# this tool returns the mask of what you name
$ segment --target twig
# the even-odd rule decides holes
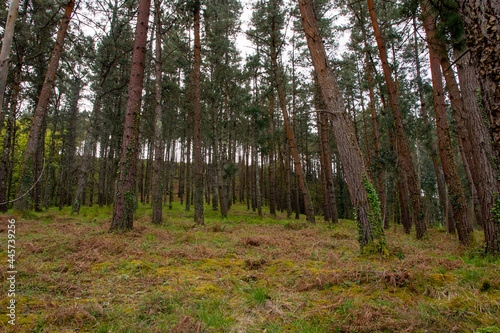
[[[461,55],[451,64],[450,65],[446,70],[443,71],[446,72],[454,65],[463,57],[468,53],[470,52],[470,49],[468,49]]]
[[[42,170],[37,180],[36,181],[28,191],[21,196],[13,200],[2,203],[0,203],[0,207],[2,205],[4,205],[18,201],[25,197],[28,193],[32,191],[35,186],[40,180],[44,172],[45,166],[45,159],[44,157],[43,162]]]

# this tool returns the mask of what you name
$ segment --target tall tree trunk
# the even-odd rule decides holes
[[[256,170],[255,174],[256,180],[255,179],[256,185],[256,200],[257,206],[258,216],[262,216],[262,187],[263,189],[262,182],[262,176],[263,164],[259,165],[257,150],[256,149],[255,156],[255,166]]]
[[[110,165],[108,164],[113,164],[112,157],[113,159],[113,154],[111,146],[110,141],[107,135],[103,136],[105,137],[101,137],[100,144],[99,155],[100,159],[99,163],[98,186],[98,203],[99,207],[103,207],[106,203],[106,176],[110,177],[110,172],[108,172]],[[109,143],[110,147],[108,153],[107,147]]]
[[[320,160],[323,185],[324,205],[325,220],[328,221],[331,219],[332,223],[338,223],[338,217],[333,179],[333,175],[331,158],[327,116],[325,112],[319,112],[318,117],[318,132],[320,151]],[[317,81],[317,76],[315,76],[315,90],[317,94],[316,101],[318,110],[325,110],[326,108],[321,90]]]
[[[5,116],[5,112],[3,112],[3,105],[4,93],[5,93],[10,56],[15,24],[17,17],[19,4],[19,0],[11,0],[8,13],[3,35],[2,46],[0,53],[0,133],[3,126]]]
[[[423,120],[424,125],[428,126],[429,122],[428,117],[427,105],[425,101],[423,83],[421,75],[420,52],[418,44],[416,18],[412,17],[413,25],[414,49],[417,79],[417,83],[420,105],[420,116]],[[437,162],[437,151],[435,143],[429,135],[430,156],[433,164],[433,168],[436,176],[439,200],[440,201],[444,217],[447,219],[447,208],[448,202],[446,194],[446,187],[440,164]]]
[[[299,5],[302,18],[302,23],[312,60],[329,114],[331,123],[335,129],[334,133],[345,177],[348,184],[352,203],[357,207],[357,212],[359,231],[359,242],[362,250],[368,246],[376,244],[370,251],[379,251],[387,254],[387,247],[381,218],[380,206],[375,192],[368,178],[363,157],[356,140],[354,130],[345,113],[344,101],[339,91],[334,73],[330,67],[319,31],[311,0],[299,0]]]
[[[140,166],[137,185],[139,191],[140,201],[140,202],[144,204],[144,170],[145,162],[143,156],[144,152],[144,148],[140,147],[141,152],[139,154],[139,158],[138,163]]]
[[[15,210],[23,212],[29,210],[29,199],[25,194],[36,180],[33,174],[33,168],[37,161],[35,161],[47,112],[47,109],[52,92],[64,44],[64,40],[75,4],[75,0],[68,0],[65,6],[65,11],[57,35],[55,44],[40,95],[36,107],[34,116],[21,169],[16,197],[20,199],[15,204]]]
[[[333,175],[332,164],[332,156],[330,151],[330,147],[328,125],[327,116],[323,113],[320,114],[321,122],[321,130],[322,142],[324,153],[326,176],[327,188],[329,196],[329,204],[330,216],[331,220],[334,224],[338,223],[338,216],[336,199],[335,192],[335,187]]]
[[[275,25],[275,17],[273,17],[271,36],[271,60],[274,77],[276,84],[280,106],[282,112],[285,130],[287,135],[292,155],[295,165],[295,170],[303,199],[305,208],[306,218],[309,223],[315,223],[314,209],[307,186],[298,151],[296,141],[295,134],[291,126],[287,109],[285,92],[281,77],[281,73],[278,66],[278,59],[276,34]],[[277,9],[277,1],[273,0],[273,5],[276,11]]]
[[[483,210],[485,224],[484,229],[487,252],[494,253],[500,251],[499,236],[500,238],[500,226],[498,223],[498,217],[494,213],[494,208],[498,203],[500,199],[500,183],[497,178],[497,172],[491,158],[494,155],[487,128],[483,120],[482,112],[477,100],[476,92],[480,85],[476,75],[474,66],[472,66],[470,54],[466,51],[465,55],[457,56],[458,62],[457,68],[464,105],[466,111],[464,120],[467,130],[475,135],[470,136],[475,153],[477,153],[476,162],[477,168],[471,171],[478,190],[479,200]],[[482,187],[482,193],[479,192]]]
[[[171,168],[170,173],[171,173],[170,177],[169,196],[169,209],[171,210],[173,209],[174,193],[174,184],[175,166],[176,162],[175,161],[176,146],[176,142],[174,139],[172,143],[171,160],[170,159]]]
[[[441,68],[445,78],[446,85],[449,95],[457,129],[458,142],[463,162],[464,167],[471,191],[471,195],[473,199],[473,204],[476,214],[476,219],[482,227],[484,224],[484,215],[482,212],[482,208],[479,202],[476,186],[479,185],[479,190],[482,192],[486,184],[476,184],[472,176],[472,170],[477,171],[480,167],[476,162],[481,160],[481,150],[473,148],[473,139],[465,125],[465,117],[466,119],[464,104],[455,75],[450,62],[446,48],[436,37],[433,43],[440,60]]]
[[[45,148],[46,130],[47,124],[45,121],[43,127],[39,140],[39,146],[37,152],[35,156],[35,164],[33,173],[41,177],[44,171],[45,161]],[[42,182],[40,181],[35,184],[33,192],[34,198],[34,210],[37,212],[42,212]],[[62,191],[62,183],[60,183],[60,188]]]
[[[96,145],[96,131],[98,116],[101,106],[101,97],[98,90],[96,94],[91,116],[89,128],[88,128],[85,140],[84,150],[80,166],[75,196],[73,201],[72,210],[72,214],[79,214],[80,206],[81,206],[88,177],[90,159],[93,151],[95,151]],[[105,161],[102,155],[99,157]]]
[[[398,198],[397,202],[399,205],[399,221],[403,225],[404,231],[408,235],[411,231],[411,220],[409,206],[410,201],[407,180],[402,170],[401,163],[400,159],[398,158],[396,163],[397,167],[397,173],[395,182],[396,182]],[[393,134],[392,130],[389,130],[389,140],[391,143],[394,152],[398,151],[398,146],[397,138]]]
[[[245,162],[246,160],[246,165],[245,169],[246,169],[245,175],[246,181],[246,193],[247,209],[250,210],[250,206],[251,188],[251,179],[250,170],[249,153],[250,147],[249,142],[247,142],[246,149],[246,155]],[[247,130],[247,137],[249,137],[249,130]]]
[[[288,142],[285,142],[284,155],[285,153],[285,166],[286,172],[285,170],[286,188],[286,204],[287,218],[290,219],[292,215],[292,210],[291,189],[291,179],[290,164],[290,160]]]
[[[427,37],[433,86],[434,107],[435,111],[437,129],[439,153],[451,203],[460,242],[464,245],[469,246],[474,242],[472,226],[467,210],[467,205],[457,168],[452,148],[444,98],[444,91],[442,83],[442,78],[438,53],[435,44],[435,29],[433,20],[428,11],[430,7],[423,5],[424,23],[424,27]]]
[[[155,122],[154,133],[155,155],[152,187],[153,185],[152,210],[152,223],[157,224],[162,224],[162,207],[163,179],[161,176],[161,169],[164,157],[164,145],[162,145],[162,123],[163,119],[162,104],[162,50],[161,15],[161,0],[155,0],[155,23],[156,33],[155,56]]]
[[[186,184],[185,187],[185,191],[186,195],[185,208],[186,211],[190,211],[191,199],[191,162],[190,164],[191,158],[191,138],[190,127],[192,127],[188,125],[187,143],[186,162],[186,176],[185,180]],[[192,118],[188,114],[188,119]]]
[[[360,96],[360,100],[362,115],[363,125],[364,137],[367,155],[367,163],[368,161],[367,168],[371,179],[372,178],[373,180],[372,171],[371,173],[372,161],[372,157],[371,150],[368,138],[367,127],[366,113],[364,99],[363,94],[362,83],[361,79],[360,70],[357,63],[356,62],[356,67],[358,82]]]
[[[151,181],[151,174],[152,164],[154,163],[153,159],[154,151],[154,145],[153,140],[149,139],[148,141],[147,148],[148,155],[147,156],[147,160],[145,161],[146,165],[146,169],[144,187],[144,194],[145,204],[149,204],[150,197]]]
[[[269,175],[269,199],[270,213],[272,216],[276,216],[275,199],[275,179],[274,170],[275,166],[274,159],[274,142],[273,138],[274,126],[274,94],[271,94],[270,97],[270,130],[269,128],[271,140],[270,140],[269,163],[268,169]]]
[[[244,203],[245,183],[245,175],[244,171],[245,161],[245,147],[246,146],[242,145],[242,151],[240,155],[240,159],[239,178],[240,182],[239,189],[239,199],[240,203]]]
[[[23,50],[18,51],[19,62],[14,69],[14,80],[10,99],[9,112],[7,119],[7,126],[5,132],[4,143],[1,157],[0,168],[0,212],[7,212],[9,198],[7,195],[8,181],[10,154],[14,150],[12,145],[15,126],[18,102],[18,98],[20,89],[22,63],[24,54]]]
[[[81,82],[82,78],[75,76],[71,89],[72,96],[71,97],[69,109],[69,123],[68,130],[66,134],[65,144],[63,150],[63,155],[64,157],[61,164],[61,168],[63,173],[63,178],[61,186],[61,205],[65,206],[67,205],[71,205],[71,196],[73,183],[74,169],[74,161],[76,150],[76,124],[78,113],[78,104],[83,86]]]
[[[416,229],[416,235],[417,239],[423,238],[426,232],[426,228],[419,184],[404,127],[397,94],[388,61],[386,48],[376,17],[373,0],[367,0],[369,11],[380,56],[384,75],[389,96],[389,104],[393,112],[398,146],[398,154],[408,183],[412,207],[412,218],[415,223]]]
[[[494,157],[497,164],[500,160],[500,5],[498,0],[458,0],[459,10],[463,20],[467,38],[467,44],[472,54],[472,58],[477,68],[480,79],[481,95],[484,108],[490,116],[490,132],[493,142]],[[500,249],[498,244],[490,250],[497,251]],[[497,218],[497,227],[499,223]]]
[[[374,152],[375,158],[377,162],[376,167],[377,172],[376,172],[378,188],[378,193],[382,207],[382,213],[384,220],[384,228],[386,229],[389,227],[387,215],[388,215],[387,202],[384,189],[384,173],[380,159],[379,136],[377,120],[377,116],[375,108],[375,98],[373,88],[374,85],[371,74],[371,65],[369,61],[369,55],[367,50],[366,53],[366,70],[367,80],[369,91],[369,97],[370,101],[369,103],[372,129],[374,146]]]
[[[459,140],[458,143],[460,154],[462,158],[463,163],[463,167],[468,181],[470,195],[472,199],[471,207],[473,212],[471,213],[475,216],[477,224],[483,227],[484,225],[484,217],[481,206],[479,200],[478,194],[472,175],[471,167],[466,156],[465,149],[461,140]]]
[[[185,148],[184,139],[183,137],[181,143],[180,153],[181,158],[179,166],[179,176],[178,195],[179,199],[180,197],[180,203],[183,207],[185,181],[184,183],[185,176],[184,178],[185,172]]]
[[[128,92],[128,97],[126,110],[119,169],[116,196],[111,224],[110,231],[123,231],[133,229],[133,214],[137,205],[136,186],[136,171],[138,148],[140,111],[142,102],[142,95],[145,64],[145,58],[150,7],[150,0],[140,0],[138,11],[135,40],[133,50],[131,71]]]
[[[194,178],[194,222],[199,225],[204,225],[203,189],[203,162],[201,150],[201,107],[200,96],[201,92],[200,83],[201,51],[200,32],[200,1],[195,1],[194,20],[195,41],[194,42],[194,68],[193,72],[194,82],[194,117],[193,121],[194,137],[193,141]]]

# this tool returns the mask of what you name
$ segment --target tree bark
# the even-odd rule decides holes
[[[459,240],[463,245],[468,246],[472,245],[474,241],[472,226],[467,210],[467,205],[457,168],[452,148],[449,127],[446,112],[446,108],[444,98],[444,91],[442,83],[442,78],[438,53],[436,48],[435,31],[434,21],[428,11],[430,8],[423,3],[424,27],[427,36],[427,40],[429,47],[429,53],[433,88],[434,106],[437,129],[439,154],[445,178],[448,188],[448,193],[452,206],[455,222],[457,228]]]
[[[204,225],[203,189],[203,161],[201,151],[201,107],[200,96],[201,92],[200,81],[201,53],[200,30],[200,1],[195,1],[194,22],[195,39],[194,44],[194,68],[193,72],[194,88],[194,123],[193,127],[194,131],[194,145],[193,149],[194,169],[194,219],[196,224],[200,225]]]
[[[324,208],[325,220],[327,221],[331,220],[332,223],[338,223],[338,217],[335,193],[335,189],[333,179],[332,162],[330,148],[327,113],[319,111],[318,114],[318,132],[320,152],[320,161],[322,177],[324,202]],[[316,101],[318,110],[324,110],[327,108],[317,80],[317,76],[315,76],[315,90],[317,94]]]
[[[9,65],[9,60],[14,32],[15,23],[17,18],[19,4],[19,0],[11,0],[8,14],[7,19],[4,30],[3,37],[2,46],[0,54],[0,133],[2,131],[5,116],[5,112],[3,112],[3,103],[4,95],[6,87],[7,77]]]
[[[171,210],[173,209],[174,193],[174,183],[175,167],[175,163],[176,141],[172,139],[172,147],[170,164],[171,164],[170,176],[169,197],[169,209]]]
[[[4,144],[1,157],[0,168],[0,212],[7,212],[9,197],[7,194],[8,182],[8,178],[10,167],[10,155],[14,150],[12,145],[17,111],[19,93],[20,89],[22,64],[24,53],[24,47],[22,50],[18,50],[19,61],[14,70],[14,80],[11,93],[9,109],[9,113],[7,119],[7,126],[5,130]]]
[[[191,127],[189,124],[190,116],[188,113],[187,119],[188,117],[187,141],[186,164],[185,163],[186,170],[185,183],[186,181],[185,190],[186,195],[185,202],[185,209],[186,211],[190,211],[191,199],[191,145],[192,141],[191,139],[192,137],[190,131]]]
[[[295,134],[291,126],[286,106],[286,99],[284,87],[282,82],[281,75],[278,65],[278,61],[277,44],[274,17],[273,18],[271,36],[271,60],[274,77],[276,84],[280,106],[282,112],[285,130],[287,135],[291,151],[295,166],[295,170],[303,199],[305,208],[306,218],[309,223],[315,223],[314,210],[306,182],[297,148]],[[273,5],[276,11],[277,2],[273,0]]]
[[[472,170],[472,175],[478,191],[479,200],[483,211],[485,224],[484,229],[486,245],[486,251],[490,253],[498,253],[500,249],[499,239],[500,235],[500,226],[498,221],[498,217],[494,213],[494,208],[498,203],[500,199],[500,183],[497,177],[497,171],[492,161],[494,154],[486,125],[483,120],[483,116],[482,111],[478,103],[476,92],[480,85],[474,67],[471,62],[471,57],[469,52],[462,56],[457,56],[458,60],[457,70],[459,78],[462,96],[464,101],[465,117],[464,119],[466,127],[469,132],[475,134],[470,136],[474,150],[477,155],[474,159],[476,160],[476,167]]]
[[[389,227],[387,215],[388,215],[387,202],[384,189],[384,171],[381,164],[380,159],[379,136],[377,120],[377,116],[375,108],[375,98],[373,89],[374,83],[372,77],[369,59],[370,57],[367,50],[365,59],[366,65],[366,70],[367,80],[369,92],[369,103],[371,122],[373,137],[374,152],[376,163],[376,173],[378,189],[378,194],[381,202],[382,208],[382,213],[384,221],[384,228],[386,229]]]
[[[80,76],[73,79],[71,90],[72,94],[69,107],[69,123],[68,130],[66,134],[65,142],[63,150],[63,157],[61,165],[61,171],[63,174],[62,182],[60,185],[61,188],[60,207],[68,205],[71,205],[71,197],[73,184],[74,168],[74,161],[76,150],[76,124],[78,113],[78,102],[80,98],[80,94],[83,87]]]
[[[398,146],[398,154],[408,183],[412,207],[412,218],[415,223],[416,229],[416,235],[417,239],[422,239],[426,232],[426,228],[419,184],[404,127],[397,94],[388,61],[386,47],[377,20],[374,7],[373,0],[367,0],[369,11],[380,56],[384,75],[389,96],[389,104],[393,112]]]
[[[162,144],[162,123],[163,119],[162,102],[162,51],[161,14],[161,0],[155,0],[155,23],[156,33],[155,56],[155,111],[154,144],[155,148],[153,174],[152,190],[153,194],[152,199],[152,223],[157,224],[162,224],[162,208],[163,178],[161,175],[161,169],[164,157],[164,147]]]
[[[424,125],[428,126],[429,122],[428,117],[427,105],[425,101],[423,83],[421,75],[421,67],[419,55],[420,54],[417,37],[417,26],[415,17],[412,18],[413,23],[414,49],[417,79],[417,83],[420,105],[420,116],[423,120]],[[447,221],[447,211],[448,201],[446,193],[446,187],[441,168],[437,160],[437,151],[435,143],[430,135],[429,138],[430,156],[432,161],[437,183],[438,193],[443,215]]]
[[[353,128],[346,115],[344,102],[337,85],[334,73],[328,65],[328,61],[318,27],[311,0],[299,0],[299,5],[302,18],[302,23],[312,60],[329,114],[331,123],[335,129],[334,133],[345,177],[348,184],[351,200],[357,209],[359,232],[359,242],[362,249],[371,244],[377,243],[379,248],[374,250],[384,253],[387,251],[384,232],[381,224],[380,207],[377,196],[374,192],[367,193],[368,189],[373,189],[369,181],[363,157],[358,145]],[[368,200],[368,194],[370,194],[370,204]],[[369,220],[369,213],[372,218]]]
[[[269,199],[270,213],[272,216],[276,216],[275,197],[275,179],[274,170],[275,166],[274,157],[274,142],[273,138],[274,126],[274,94],[271,94],[270,99],[270,126],[269,130],[271,139],[270,141],[269,162],[268,170],[269,174]]]
[[[185,150],[184,138],[181,139],[181,144],[180,153],[181,159],[179,165],[179,176],[178,195],[179,199],[180,197],[180,202],[181,206],[183,205],[184,195],[184,190],[185,184],[184,180],[185,170]]]
[[[136,183],[136,173],[137,157],[139,146],[139,124],[142,99],[142,95],[145,66],[145,58],[150,7],[150,0],[140,0],[137,19],[136,32],[133,50],[131,71],[128,90],[128,96],[123,134],[116,194],[110,231],[125,231],[133,228],[133,214],[137,206]]]
[[[481,193],[486,184],[476,184],[472,176],[472,170],[477,173],[480,166],[475,163],[481,160],[481,150],[473,148],[473,139],[465,125],[465,117],[467,117],[462,96],[451,65],[446,48],[436,37],[436,40],[434,44],[440,60],[441,68],[445,78],[446,86],[450,99],[457,130],[458,142],[467,178],[469,183],[471,195],[473,199],[473,206],[476,207],[479,203],[478,194],[476,188],[479,185]],[[477,222],[482,226],[484,225],[484,215],[482,212],[482,206],[477,209],[475,208]]]
[[[490,117],[490,132],[493,142],[492,147],[495,153],[494,155],[497,165],[500,160],[500,4],[498,0],[458,0],[459,11],[463,20],[467,38],[467,45],[472,54],[472,58],[477,68],[480,79],[481,95],[484,108]],[[496,225],[500,224],[497,217]],[[496,249],[500,248],[497,244]]]
[[[405,234],[410,234],[411,230],[411,220],[409,208],[409,203],[410,203],[408,187],[407,180],[404,173],[402,171],[401,162],[398,157],[396,165],[397,166],[396,177],[396,183],[399,200],[397,201],[399,205],[400,221],[403,226]],[[398,145],[397,138],[393,134],[392,130],[389,130],[388,136],[393,148],[394,152],[398,151]],[[384,101],[384,97],[382,100]]]
[[[73,202],[72,209],[72,214],[79,214],[80,208],[83,198],[85,189],[87,182],[90,160],[92,152],[95,150],[96,142],[96,131],[98,115],[99,111],[101,107],[101,97],[98,90],[96,94],[90,121],[90,123],[85,140],[84,150],[80,166],[79,173],[75,195]],[[105,156],[99,156],[103,160],[101,163],[105,161]]]
[[[64,44],[64,41],[75,4],[75,0],[68,0],[65,6],[65,11],[57,35],[55,44],[40,95],[37,104],[33,120],[21,169],[16,197],[20,198],[15,204],[15,210],[22,212],[29,210],[29,200],[28,196],[21,197],[29,190],[36,178],[33,172],[33,168],[37,161],[35,161],[47,112],[49,102],[55,81],[58,67]]]

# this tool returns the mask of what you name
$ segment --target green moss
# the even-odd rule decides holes
[[[132,261],[127,261],[123,262],[119,265],[119,269],[121,273],[134,273],[145,272],[149,272],[153,270],[155,266],[155,264],[150,263],[140,260],[130,260]]]
[[[454,281],[455,279],[456,278],[452,275],[450,274],[430,274],[429,277],[430,282],[435,285],[442,286],[449,283]]]
[[[109,262],[102,262],[104,263],[100,263],[94,264],[90,267],[92,271],[98,271],[102,273],[104,273],[108,271],[113,267],[113,263]]]
[[[480,288],[479,288],[481,292],[485,292],[491,289],[492,285],[490,280],[486,278],[487,279],[483,279],[483,282],[482,280],[481,284]]]
[[[194,288],[193,291],[195,294],[202,295],[217,294],[221,295],[224,294],[224,291],[218,287],[211,283],[203,283],[203,284],[199,286]]]

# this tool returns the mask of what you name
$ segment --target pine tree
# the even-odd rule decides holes
[[[334,73],[329,67],[311,0],[299,0],[299,6],[302,18],[302,23],[312,60],[330,117],[333,127],[336,128],[335,137],[344,173],[348,184],[352,202],[357,208],[357,215],[359,227],[359,242],[363,251],[387,253],[387,247],[381,219],[380,204],[368,177],[363,157],[357,143],[352,125],[347,118],[344,110],[343,99],[340,94]]]
[[[120,158],[120,164],[116,198],[113,210],[113,215],[110,228],[110,231],[124,231],[132,229],[133,225],[133,214],[136,208],[137,203],[136,190],[136,168],[138,151],[139,125],[141,102],[144,76],[146,47],[149,15],[150,11],[150,0],[140,0],[139,5],[134,45],[133,49],[132,62],[128,92],[127,106]]]
[[[35,111],[35,114],[31,128],[20,174],[16,196],[19,200],[15,204],[15,210],[24,212],[30,209],[27,195],[30,188],[37,180],[33,168],[35,168],[38,157],[37,155],[42,135],[49,102],[52,92],[64,44],[65,37],[67,32],[72,13],[75,5],[75,1],[69,0],[65,6],[65,11],[58,32],[55,45],[52,53],[51,58]]]

